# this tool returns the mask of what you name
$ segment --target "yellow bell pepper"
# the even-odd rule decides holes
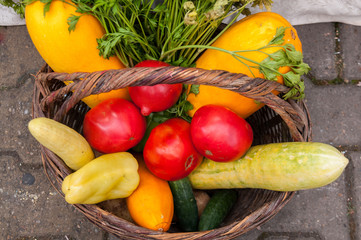
[[[131,195],[137,187],[139,183],[138,164],[137,160],[129,152],[118,152],[120,153],[105,154],[93,160],[75,172],[67,176],[62,183],[62,190],[65,195],[65,200],[71,204],[95,204],[107,200],[121,198],[125,198]]]

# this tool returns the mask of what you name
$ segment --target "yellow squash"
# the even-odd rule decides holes
[[[74,31],[69,32],[68,18],[74,15],[78,16],[80,15],[70,1],[61,1],[56,0],[51,3],[49,11],[44,14],[44,3],[36,1],[26,6],[25,12],[26,26],[33,43],[40,54],[47,64],[56,72],[63,72],[67,73],[80,72],[90,72],[114,69],[121,69],[125,66],[115,57],[111,57],[106,59],[99,55],[99,51],[97,48],[97,39],[101,38],[105,33],[104,29],[96,18],[90,15],[82,15],[77,23]],[[116,97],[130,99],[127,89],[121,89],[97,95],[92,95],[83,99],[88,106],[93,107],[101,101],[110,98]]]
[[[296,31],[288,21],[278,14],[270,12],[262,12],[251,15],[235,23],[218,38],[212,46],[232,51],[241,50],[253,50],[267,45],[273,38],[276,34],[277,27],[288,27],[285,31],[284,44],[293,44],[296,50],[302,52],[302,46]],[[201,85],[199,94],[196,95],[192,93],[188,96],[188,101],[193,104],[194,108],[189,112],[189,116],[193,116],[196,110],[202,106],[209,104],[215,104],[225,106],[233,110],[240,116],[244,118],[248,117],[263,106],[252,99],[244,97],[237,93],[211,86]],[[257,69],[248,67],[237,60],[229,54],[216,50],[207,49],[196,62],[196,67],[211,70],[224,70],[235,73],[242,73],[252,77],[264,77]],[[238,54],[258,62],[262,62],[268,55],[255,51],[253,52],[242,52]],[[270,54],[280,50],[280,47],[273,47],[262,50]],[[289,71],[290,67],[282,67],[278,70],[283,74]],[[245,63],[251,66],[256,64],[244,60]],[[279,76],[278,81],[283,84],[283,79]]]
[[[65,163],[69,167],[74,170],[77,170],[94,159],[94,155],[93,151],[88,143],[84,137],[73,129],[61,123],[51,119],[43,117],[39,117],[31,120],[28,125],[28,128],[30,132],[37,141],[44,146],[60,157]]]
[[[240,188],[253,188],[266,189],[276,191],[294,191],[317,188],[327,185],[339,178],[348,164],[349,160],[337,149],[331,145],[317,142],[285,142],[281,143],[275,143],[253,146],[249,150],[245,155],[236,161],[224,163],[216,162],[206,159],[188,176],[193,188],[198,189],[217,189]]]
[[[125,198],[132,194],[139,184],[138,163],[131,153],[125,152],[117,152],[119,153],[105,154],[93,160],[75,172],[65,177],[62,186],[62,191],[65,195],[65,200],[71,204],[95,204],[107,200],[121,198]]]
[[[167,181],[161,179],[153,175],[146,167],[142,159],[139,163],[139,168],[140,182],[138,187],[127,199],[127,206],[133,220],[139,225],[146,228],[159,231],[167,231],[170,227],[172,221],[174,210],[173,196]]]

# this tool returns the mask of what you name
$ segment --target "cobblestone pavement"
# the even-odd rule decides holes
[[[336,182],[321,188],[297,192],[294,198],[272,219],[260,227],[245,234],[237,239],[242,240],[254,239],[263,240],[287,240],[291,239],[304,240],[322,239],[331,240],[361,240],[361,137],[361,27],[335,23],[322,23],[296,27],[303,43],[305,60],[313,69],[305,79],[306,85],[306,101],[309,108],[313,124],[313,140],[331,144],[343,151],[350,162],[342,176]],[[26,127],[31,117],[31,101],[33,85],[32,75],[45,63],[34,48],[24,25],[15,27],[0,27],[0,143],[0,218],[0,239],[40,239],[86,239],[115,240],[114,236],[105,232],[92,224],[76,210],[64,201],[60,195],[53,189],[42,170],[41,159],[37,142],[29,134]]]

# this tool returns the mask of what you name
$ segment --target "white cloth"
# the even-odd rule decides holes
[[[19,25],[23,25],[25,24],[25,20],[21,18],[20,17],[20,16],[16,14],[12,8],[9,8],[2,5],[0,5],[0,26],[10,26]]]
[[[293,25],[298,25],[315,23],[326,22],[339,22],[359,26],[361,26],[361,0],[292,0],[274,0],[274,3],[272,5],[272,11],[280,14],[286,19]],[[267,11],[264,9],[262,10],[257,7],[255,8],[251,8],[251,12],[254,13],[262,11]]]
[[[278,13],[288,20],[293,25],[298,25],[315,23],[326,22],[338,22],[360,26],[361,26],[361,0],[284,0],[274,0],[272,7],[272,11]],[[0,5],[0,26],[22,25],[25,24],[25,20],[20,18],[11,8]],[[262,10],[257,7],[255,8],[251,8],[251,12],[254,13],[262,11],[265,11],[265,9]]]

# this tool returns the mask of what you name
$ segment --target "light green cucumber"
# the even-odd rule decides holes
[[[239,188],[256,188],[280,191],[295,191],[305,189],[310,189],[324,186],[336,180],[342,173],[348,163],[348,159],[339,151],[334,147],[328,144],[313,142],[289,142],[285,143],[276,143],[254,146],[241,158],[235,161],[226,163],[215,162],[208,159],[204,159],[200,166],[195,169],[189,176],[193,188],[198,189],[216,189]]]

